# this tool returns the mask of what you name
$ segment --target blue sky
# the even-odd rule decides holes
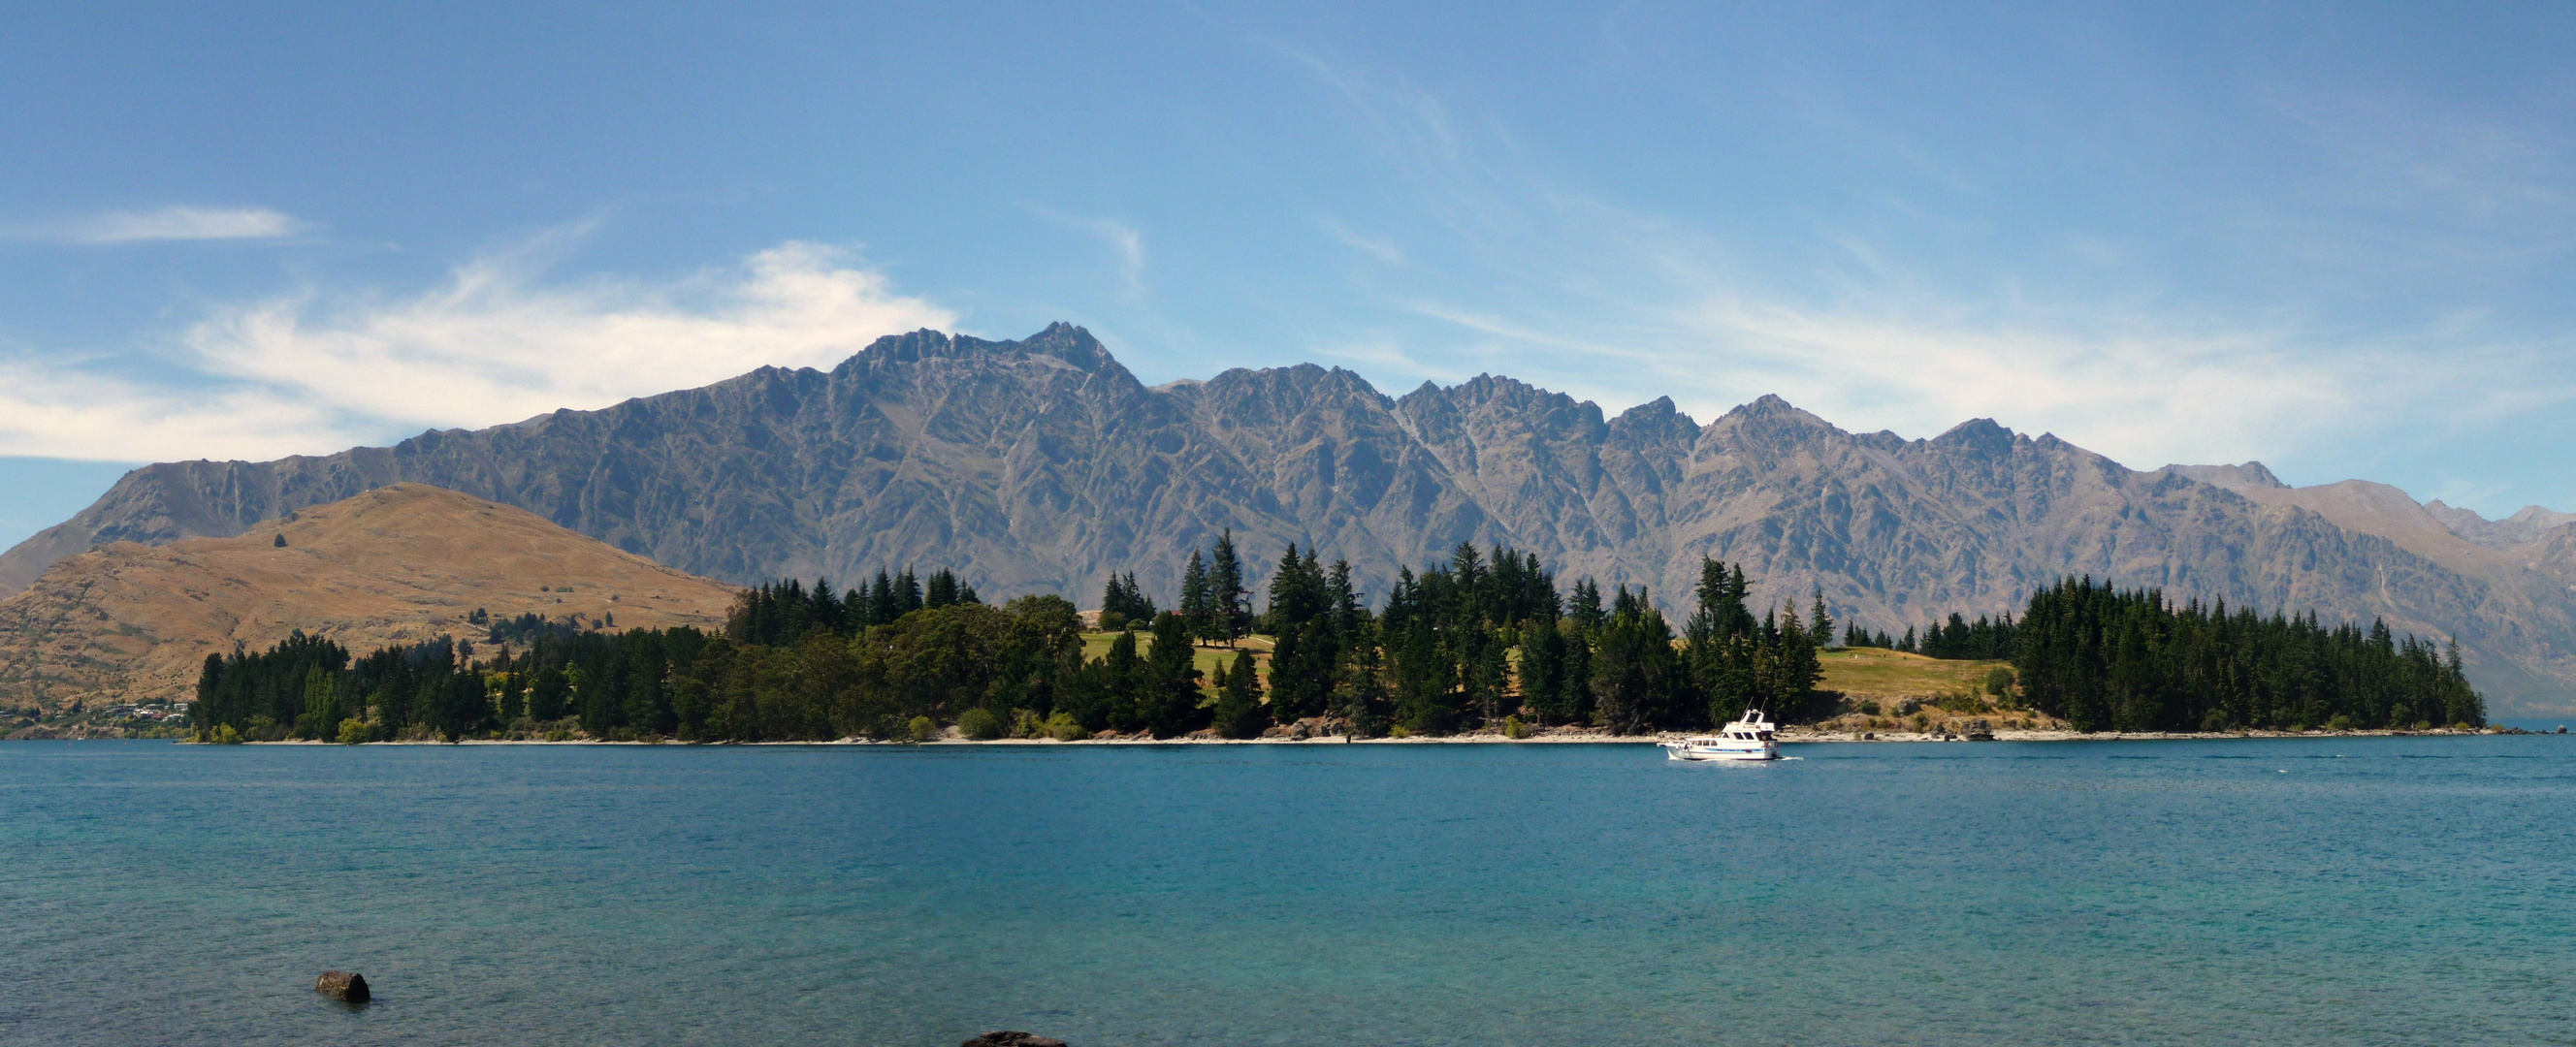
[[[1621,408],[1668,394],[1701,420],[1771,391],[1849,428],[1927,437],[1971,416],[2061,436],[2135,466],[2261,459],[2294,484],[2368,477],[2499,515],[2531,502],[2575,510],[2576,285],[2576,9],[2256,5],[1841,7],[1184,4],[813,8],[732,4],[689,7],[50,5],[13,14],[0,59],[0,543],[69,515],[134,461],[317,453],[704,383],[766,363],[827,366],[877,335],[924,325],[1016,338],[1059,318],[1087,325],[1147,382],[1304,361],[1351,367],[1388,392],[1493,371]]]

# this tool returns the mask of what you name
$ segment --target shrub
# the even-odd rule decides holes
[[[1070,713],[1058,711],[1044,723],[1046,735],[1060,741],[1069,742],[1086,740],[1092,736]]]
[[[372,724],[360,719],[350,718],[339,722],[337,733],[337,740],[340,744],[349,745],[362,744],[373,740],[374,729]]]
[[[2347,715],[2339,713],[2329,719],[2325,725],[2326,729],[2333,731],[2347,731],[2353,729],[2354,721]]]
[[[230,724],[221,724],[216,727],[209,737],[210,741],[216,744],[237,745],[243,743],[243,739],[238,731]]]
[[[996,740],[1004,736],[1004,727],[999,717],[981,706],[967,710],[957,723],[962,733],[970,739],[981,741]]]
[[[1099,617],[1098,626],[1100,631],[1116,632],[1123,631],[1127,625],[1128,617],[1123,611],[1103,611]]]
[[[1984,681],[1984,687],[1987,694],[1999,697],[2006,694],[2015,681],[2015,674],[2010,667],[1998,666],[1989,670]]]
[[[1522,739],[1527,737],[1529,733],[1527,725],[1516,716],[1510,716],[1505,718],[1502,725],[1504,735],[1508,738],[1515,739]]]
[[[907,726],[910,739],[915,742],[927,742],[935,738],[938,733],[937,725],[927,716],[916,716],[910,720]]]
[[[1013,720],[1009,733],[1013,738],[1038,739],[1050,736],[1045,721],[1033,711],[1026,709],[1014,709]]]
[[[1883,711],[1880,703],[1874,699],[1861,701],[1858,706],[1858,711],[1867,716],[1876,717]]]
[[[2212,709],[2204,718],[2198,730],[2205,733],[2213,733],[2227,731],[2230,726],[2230,721],[2226,713],[2219,709]]]

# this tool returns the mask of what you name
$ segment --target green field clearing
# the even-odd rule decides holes
[[[1823,676],[1818,688],[1843,693],[1855,699],[1874,698],[1931,697],[1963,691],[1983,692],[1986,675],[1995,667],[2009,668],[2008,661],[1944,660],[1875,648],[1853,648],[1818,652]]]
[[[1267,686],[1269,657],[1274,645],[1269,637],[1252,636],[1239,640],[1237,648],[1198,646],[1195,652],[1194,665],[1205,675],[1202,680],[1213,678],[1214,671],[1221,664],[1230,669],[1238,650],[1248,650],[1254,653],[1259,670],[1258,676]],[[1087,660],[1104,658],[1118,633],[1106,631],[1082,633],[1084,641],[1083,657]],[[1137,630],[1137,644],[1139,657],[1151,652],[1154,639],[1149,631]]]

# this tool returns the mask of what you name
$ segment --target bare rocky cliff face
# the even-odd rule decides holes
[[[1349,560],[1368,589],[1382,594],[1398,566],[1440,559],[1461,540],[1528,548],[1568,575],[1650,587],[1662,605],[1684,612],[1700,555],[1747,563],[1763,600],[1798,602],[1820,587],[1837,616],[1894,632],[1945,614],[2017,612],[2031,590],[2071,573],[2265,609],[2302,608],[2428,635],[2457,635],[2500,712],[2566,708],[2576,682],[2576,528],[2545,527],[2503,550],[2479,543],[2548,522],[2551,513],[2465,539],[2449,508],[2387,503],[2381,492],[2283,486],[2258,464],[2136,471],[2062,441],[1972,420],[1928,441],[1847,432],[1769,396],[1701,425],[1662,399],[1609,417],[1596,405],[1495,376],[1388,397],[1349,371],[1300,365],[1145,388],[1084,330],[1060,324],[1020,342],[993,342],[926,331],[882,339],[831,371],[762,369],[716,385],[482,430],[431,432],[393,446],[271,462],[171,462],[136,470],[85,512],[0,556],[0,594],[25,586],[46,564],[103,543],[236,535],[252,523],[401,481],[420,481],[513,505],[669,566],[741,584],[786,574],[851,582],[882,568],[951,566],[988,595],[1053,590],[1089,605],[1111,571],[1128,571],[1168,599],[1188,552],[1229,527],[1257,565],[1271,564],[1288,541]]]

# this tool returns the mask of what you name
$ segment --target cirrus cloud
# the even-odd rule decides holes
[[[288,236],[307,230],[308,224],[274,209],[254,207],[218,208],[177,206],[148,211],[115,212],[63,224],[44,230],[44,238],[73,243],[111,245],[143,242],[270,239]]]

